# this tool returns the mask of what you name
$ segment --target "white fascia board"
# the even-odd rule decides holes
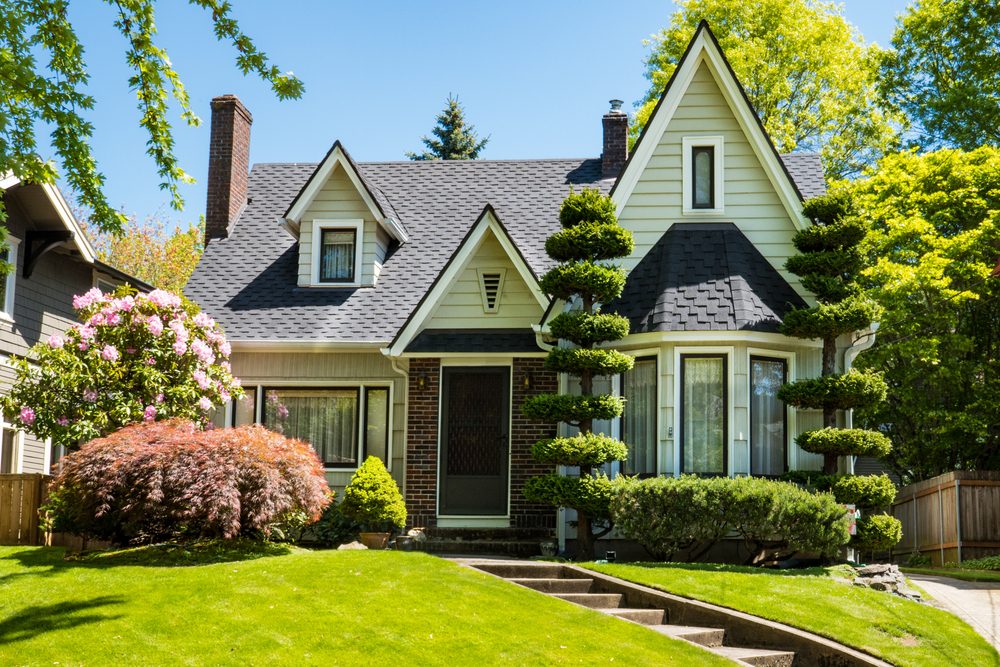
[[[612,196],[617,206],[617,215],[621,214],[662,137],[701,64],[707,63],[729,106],[791,219],[798,229],[804,229],[808,224],[801,211],[802,203],[793,186],[739,89],[739,84],[731,74],[720,52],[705,31],[701,30],[697,35],[688,56],[681,65],[655,114],[649,119],[644,139],[640,142],[619,181]]]
[[[74,243],[85,260],[93,265],[97,258],[96,252],[90,242],[58,187],[47,183],[40,185],[56,212],[60,220],[72,235]]]
[[[230,343],[234,352],[322,352],[327,351],[334,352],[369,352],[378,351],[386,345],[389,341],[346,341],[324,340],[264,339],[230,339]]]
[[[699,343],[751,343],[813,349],[822,348],[822,339],[804,339],[794,338],[777,333],[733,330],[717,331],[672,331],[629,334],[626,338],[606,345],[611,348],[621,348],[639,345],[662,344],[680,344],[689,345]]]

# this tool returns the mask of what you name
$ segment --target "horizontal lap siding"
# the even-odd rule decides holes
[[[633,268],[674,222],[733,222],[802,296],[811,300],[795,276],[784,270],[784,261],[795,252],[791,242],[795,227],[708,67],[702,63],[620,215],[621,223],[635,233],[636,245],[633,255],[621,263],[628,269]],[[724,213],[717,216],[692,216],[682,214],[682,139],[686,136],[724,136]]]
[[[313,226],[314,219],[325,220],[364,220],[361,277],[361,285],[373,285],[376,275],[376,264],[380,265],[384,260],[389,239],[383,230],[378,230],[378,224],[360,194],[343,169],[338,166],[302,217],[299,236],[299,286],[310,285],[312,278],[312,245],[316,241]]]

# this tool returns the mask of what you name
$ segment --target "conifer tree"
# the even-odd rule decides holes
[[[612,419],[621,415],[624,403],[620,397],[594,394],[593,378],[623,373],[633,367],[633,358],[618,351],[596,348],[599,344],[624,338],[630,332],[628,319],[620,315],[600,313],[600,305],[608,303],[620,295],[625,283],[625,271],[607,261],[630,255],[634,246],[632,233],[618,225],[614,203],[596,190],[586,189],[579,193],[570,193],[559,210],[562,228],[546,241],[546,254],[560,263],[542,277],[541,288],[552,297],[570,304],[570,308],[550,321],[550,330],[555,337],[573,346],[560,345],[551,350],[546,360],[546,368],[578,377],[580,386],[580,395],[540,395],[527,400],[522,412],[529,418],[552,422],[562,422],[578,428],[578,435],[541,440],[533,446],[532,455],[537,462],[579,468],[578,476],[562,476],[555,472],[528,480],[523,493],[528,500],[577,510],[578,559],[594,559],[595,540],[611,530],[609,506],[612,485],[606,475],[594,471],[602,464],[627,459],[627,445],[610,437],[593,433],[593,421]]]
[[[436,139],[424,136],[420,139],[428,150],[421,153],[407,152],[407,157],[412,160],[466,160],[477,159],[480,153],[487,145],[489,137],[479,140],[473,125],[466,125],[464,111],[457,98],[449,95],[445,109],[437,117],[437,125],[432,131]]]

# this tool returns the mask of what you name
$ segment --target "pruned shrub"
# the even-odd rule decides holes
[[[407,513],[404,501],[397,485],[379,458],[375,456],[369,456],[356,471],[344,492],[344,498],[340,508],[343,514],[360,525],[361,529],[374,532],[391,532],[392,528],[401,529],[405,526]]]
[[[885,400],[887,389],[885,382],[878,373],[864,373],[853,370],[845,374],[806,379],[783,385],[778,392],[778,398],[795,407],[811,409],[849,409]]]
[[[529,478],[524,484],[523,495],[528,501],[556,506],[573,508],[579,513],[585,513],[594,523],[606,523],[610,517],[608,509],[612,493],[612,483],[607,476],[602,473],[590,476],[564,476],[554,473]]]
[[[624,399],[613,395],[579,396],[564,394],[543,394],[529,397],[522,406],[523,414],[533,420],[574,424],[586,419],[603,420],[612,419],[621,415],[624,408]]]
[[[545,361],[546,368],[557,371],[578,375],[585,373],[596,375],[617,375],[626,372],[632,368],[634,363],[634,358],[619,351],[606,349],[568,348],[553,348],[549,353]]]
[[[888,476],[884,473],[880,475],[849,475],[838,478],[833,485],[832,490],[839,503],[853,504],[859,507],[874,508],[886,507],[891,504],[896,495],[896,486]]]
[[[618,440],[602,434],[596,434],[588,432],[566,437],[559,437],[537,441],[532,447],[532,456],[536,462],[573,466],[599,466],[608,461],[621,461],[627,459],[628,453],[627,445]]]
[[[833,427],[803,432],[795,438],[796,444],[805,451],[819,454],[841,456],[851,455],[870,456],[877,458],[885,457],[891,450],[891,441],[880,432],[862,429],[831,428]]]
[[[268,536],[274,526],[301,525],[302,519],[315,520],[331,499],[321,463],[308,443],[283,437],[258,425],[203,431],[190,421],[180,419],[132,425],[90,442],[63,459],[61,473],[54,479],[46,509],[52,530],[112,541],[120,545],[176,539],[222,538],[231,539],[243,536]]]
[[[887,514],[874,514],[860,517],[857,522],[856,534],[854,541],[859,548],[869,551],[887,551],[893,548],[902,538],[902,526],[899,520]]]
[[[694,476],[683,476],[678,478],[624,479],[614,484],[611,506],[612,517],[625,537],[636,540],[654,555],[664,559],[674,557],[681,551],[703,553],[715,543],[733,532],[740,536],[749,550],[747,562],[756,562],[765,554],[772,551],[805,551],[831,555],[849,541],[848,520],[843,507],[829,493],[811,493],[789,483],[757,478],[701,478]]]
[[[309,527],[308,538],[325,547],[336,547],[356,539],[360,530],[359,524],[352,518],[344,514],[342,503],[331,503],[324,511],[320,519]]]

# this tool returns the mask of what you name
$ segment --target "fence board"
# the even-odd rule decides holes
[[[45,488],[50,477],[42,474],[18,474],[14,475],[0,475],[0,545],[38,545],[40,536],[38,510],[43,500]]]

